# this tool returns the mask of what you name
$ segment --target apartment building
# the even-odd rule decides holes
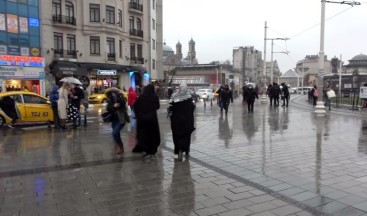
[[[257,50],[252,46],[248,46],[244,47],[238,47],[233,49],[233,69],[238,72],[242,73],[243,78],[243,82],[252,82],[256,83],[260,82],[262,75],[263,67],[262,52]]]
[[[162,78],[162,41],[162,0],[40,0],[41,17],[42,21],[41,35],[42,53],[46,63],[46,68],[49,72],[47,78],[49,84],[56,83],[65,76],[73,76],[79,78],[83,84],[93,90],[102,90],[108,87],[115,86],[125,87],[148,84],[152,80]]]

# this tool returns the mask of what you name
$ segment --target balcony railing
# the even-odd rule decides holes
[[[69,50],[57,49],[52,50],[54,51],[54,58],[77,58],[77,51],[75,50]]]
[[[132,9],[133,9],[143,12],[143,5],[141,4],[136,3],[138,2],[129,2],[129,8]]]
[[[140,64],[144,64],[144,58],[140,57],[138,57],[132,56],[134,57],[130,57],[131,63]]]
[[[143,34],[144,35],[142,30],[134,29],[130,29],[130,35],[139,37],[143,38]]]
[[[75,17],[68,16],[58,15],[52,15],[52,19],[53,23],[58,23],[63,24],[74,25],[74,26],[76,25],[76,21]]]
[[[116,54],[114,53],[107,53],[107,60],[110,61],[115,61]]]

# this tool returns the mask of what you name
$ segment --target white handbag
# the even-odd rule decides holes
[[[335,91],[331,89],[328,91],[327,92],[327,97],[329,98],[336,97]]]

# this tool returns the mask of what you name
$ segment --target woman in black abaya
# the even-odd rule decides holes
[[[157,114],[157,111],[160,107],[159,99],[155,92],[154,86],[150,84],[145,87],[143,92],[140,95],[134,105],[134,109],[137,122],[137,136],[136,134],[137,142],[136,146],[133,150],[133,152],[144,152],[152,157],[152,156],[156,154],[158,146],[160,145],[160,133]]]

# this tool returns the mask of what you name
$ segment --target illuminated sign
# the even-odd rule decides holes
[[[36,57],[20,56],[4,55],[0,55],[0,65],[15,66],[34,67],[45,67],[45,62],[44,58],[40,57]]]
[[[116,75],[116,70],[98,70],[97,73],[99,75]]]
[[[39,20],[36,18],[29,18],[29,26],[34,27],[39,27]]]

